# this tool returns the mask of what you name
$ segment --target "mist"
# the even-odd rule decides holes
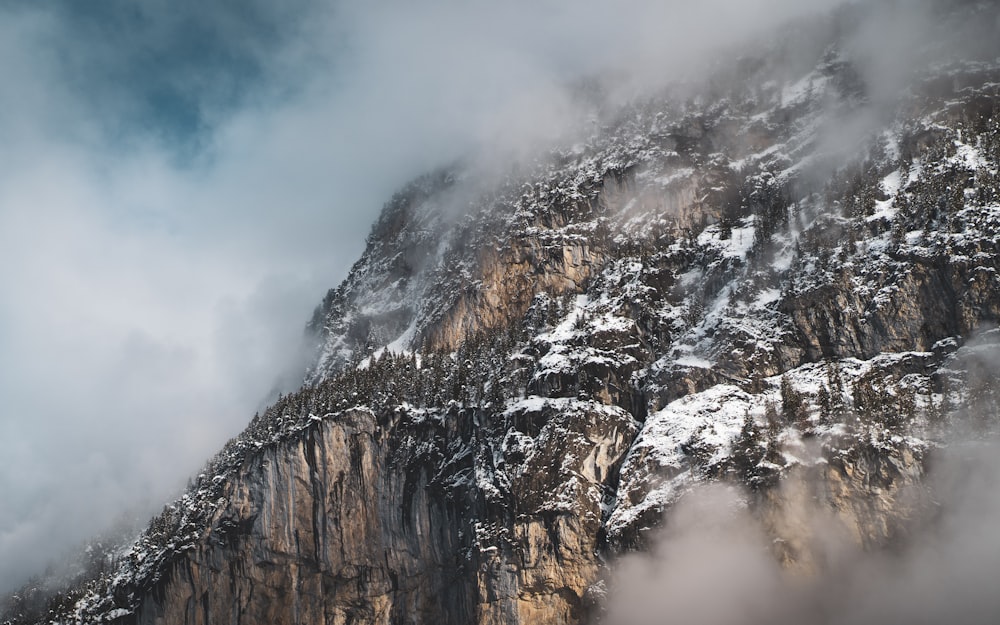
[[[311,346],[302,344],[302,327],[324,292],[344,278],[382,204],[404,181],[446,163],[475,154],[502,159],[525,157],[554,142],[572,140],[593,114],[593,104],[577,98],[579,80],[613,75],[605,104],[613,104],[697,75],[728,50],[759,39],[784,22],[840,4],[783,0],[716,0],[695,4],[677,1],[468,3],[454,0],[368,2],[177,2],[33,3],[14,0],[0,7],[0,318],[0,590],[10,590],[126,513],[139,520],[158,510],[226,439],[238,433],[272,392],[296,388]]]
[[[946,622],[961,625],[993,624],[1000,609],[995,580],[1000,567],[1000,539],[995,531],[1000,519],[1000,496],[996,488],[1000,465],[996,441],[960,443],[938,451],[928,478],[928,503],[908,524],[908,535],[887,549],[862,551],[824,501],[814,501],[797,511],[799,527],[809,528],[815,559],[811,568],[782,568],[774,552],[775,538],[766,532],[748,502],[753,498],[733,487],[707,486],[691,491],[669,513],[650,553],[628,555],[614,568],[605,622],[615,625],[685,623],[690,625],[807,623],[841,625],[929,624]]]
[[[938,371],[957,380],[959,401],[938,441],[930,446],[923,464],[925,474],[919,483],[902,485],[890,496],[897,519],[883,544],[863,545],[854,522],[865,524],[866,516],[841,515],[834,506],[823,459],[817,469],[792,468],[786,472],[773,497],[724,483],[696,485],[665,513],[662,529],[654,530],[648,552],[629,554],[612,563],[606,620],[609,625],[684,623],[690,625],[748,625],[810,623],[817,625],[919,625],[926,624],[983,625],[996,622],[1000,604],[996,581],[1000,568],[1000,441],[995,386],[1000,376],[1000,330],[983,327]],[[853,497],[877,497],[885,494],[875,485],[870,492],[854,492]]]

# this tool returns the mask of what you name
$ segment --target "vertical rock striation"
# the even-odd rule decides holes
[[[161,581],[142,596],[136,622],[153,624],[264,623],[523,623],[580,621],[586,608],[582,596],[598,574],[597,554],[603,495],[637,428],[626,413],[583,405],[563,410],[525,408],[509,415],[515,426],[534,431],[535,441],[521,444],[518,454],[505,456],[502,471],[510,483],[502,492],[492,484],[476,485],[476,456],[496,451],[488,444],[475,441],[476,412],[456,411],[430,421],[406,412],[378,416],[367,409],[348,411],[306,427],[291,441],[251,456],[227,482],[207,534],[169,564]],[[461,449],[441,467],[442,457]]]

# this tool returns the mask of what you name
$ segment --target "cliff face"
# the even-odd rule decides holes
[[[458,410],[432,417],[404,410],[379,416],[367,410],[351,410],[305,427],[294,440],[253,456],[228,479],[210,523],[214,529],[166,568],[163,581],[141,598],[137,621],[142,623],[283,622],[324,623],[514,623],[579,621],[584,612],[583,595],[598,573],[597,553],[603,495],[639,426],[625,412],[604,407],[563,404],[556,406],[526,406],[509,414],[512,426],[536,431],[534,438],[490,470],[503,473],[510,485],[507,493],[478,488],[476,474],[486,470],[488,445],[476,441],[478,412]]]
[[[580,623],[596,606],[588,591],[602,578],[603,504],[614,489],[621,461],[641,426],[625,412],[571,401],[522,405],[509,415],[508,438],[524,437],[516,443],[508,442],[498,464],[482,457],[490,446],[475,442],[477,414],[459,411],[428,422],[422,415],[400,412],[380,418],[367,410],[348,411],[306,427],[295,440],[256,455],[227,480],[221,505],[210,520],[213,530],[167,567],[163,580],[141,598],[136,620],[141,623],[490,623]],[[921,479],[922,461],[906,448],[893,452],[871,449],[840,458],[824,472],[823,493],[859,542],[877,545],[891,537],[893,524],[903,520],[896,493]],[[773,490],[761,498],[768,526],[787,539],[781,555],[793,566],[809,566],[810,528],[795,526],[795,506],[817,494]],[[510,488],[502,492],[476,480],[485,470],[504,477]]]
[[[407,623],[502,624],[581,623],[599,614],[604,581],[619,554],[644,547],[673,504],[698,484],[722,480],[745,488],[747,504],[775,540],[775,556],[789,568],[810,572],[823,564],[802,508],[819,506],[849,540],[870,550],[905,539],[909,523],[931,504],[922,484],[936,450],[957,423],[983,432],[996,428],[998,367],[1000,277],[1000,70],[994,62],[959,62],[923,75],[895,105],[874,116],[849,57],[838,54],[836,37],[814,65],[789,78],[770,55],[743,61],[724,94],[711,91],[690,102],[660,97],[622,110],[581,147],[556,152],[537,167],[485,184],[460,170],[427,176],[402,191],[387,205],[349,279],[328,294],[310,324],[318,355],[302,390],[279,401],[213,459],[186,494],[156,519],[109,573],[64,596],[48,618],[22,612],[12,622],[50,620],[163,624],[254,623]],[[831,160],[823,132],[852,115],[881,120],[854,137],[855,150]],[[995,7],[969,5],[980,19],[994,19]]]
[[[401,444],[397,423],[380,423],[369,411],[353,411],[309,428],[295,442],[272,448],[248,461],[227,483],[223,493],[226,503],[216,511],[212,523],[220,529],[173,565],[167,575],[168,583],[156,588],[142,601],[138,622],[237,622],[380,623],[399,622],[404,613],[421,622],[436,615],[449,622],[471,622],[474,605],[469,594],[472,585],[465,556],[470,544],[460,519],[470,501],[447,497],[443,491],[427,488],[432,476],[419,466],[396,467],[392,451]],[[461,438],[461,432],[443,430],[432,433]]]

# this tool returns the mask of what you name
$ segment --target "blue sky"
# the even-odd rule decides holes
[[[0,591],[13,586],[129,509],[142,517],[158,509],[221,444],[240,430],[285,373],[298,372],[302,327],[324,292],[347,274],[382,203],[407,179],[461,156],[486,151],[510,158],[571,135],[588,112],[573,100],[570,85],[581,77],[616,70],[624,98],[688,72],[714,48],[753,34],[804,8],[790,0],[714,0],[697,4],[648,0],[492,3],[455,0],[340,2],[237,0],[127,0],[38,2],[7,0],[0,5]]]

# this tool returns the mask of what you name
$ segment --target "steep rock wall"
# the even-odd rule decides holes
[[[162,580],[144,594],[136,622],[145,624],[272,623],[421,623],[488,624],[580,622],[585,612],[584,594],[600,572],[597,557],[603,495],[637,429],[625,413],[609,419],[607,410],[584,408],[566,413],[530,408],[508,415],[510,436],[517,438],[517,452],[476,444],[476,414],[462,411],[432,424],[417,415],[394,414],[377,417],[369,411],[351,411],[315,423],[295,441],[265,450],[250,458],[225,488],[225,501],[196,545],[174,558]],[[489,469],[489,481],[476,480]]]

